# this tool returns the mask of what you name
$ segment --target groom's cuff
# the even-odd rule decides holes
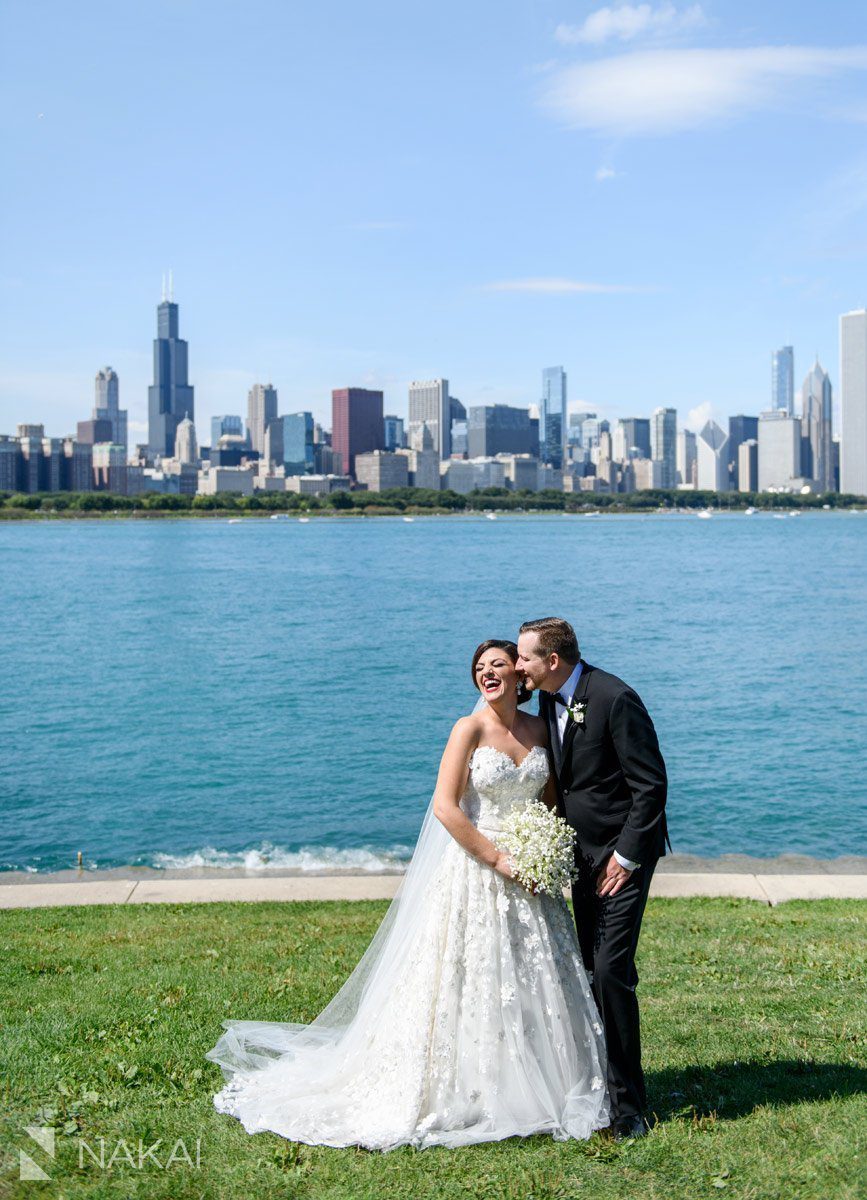
[[[640,864],[624,857],[615,850],[614,849],[613,853],[616,860],[623,868],[629,871],[633,871],[639,868]]]

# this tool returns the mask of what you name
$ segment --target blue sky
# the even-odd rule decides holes
[[[420,3],[186,0],[119,3],[6,0],[2,10],[3,261],[1,267],[0,433],[23,421],[42,421],[51,435],[65,434],[90,413],[95,370],[108,363],[117,369],[133,441],[144,440],[155,311],[163,272],[172,267],[203,441],[213,412],[243,412],[251,383],[273,381],[284,413],[307,407],[330,424],[330,390],[347,384],[384,388],[387,411],[405,413],[407,381],[444,375],[464,403],[535,403],[546,364],[567,367],[571,404],[615,418],[674,404],[684,420],[767,407],[771,350],[792,341],[799,382],[817,353],[837,384],[837,316],[867,302],[867,16],[861,3],[728,2],[603,5],[547,0]]]

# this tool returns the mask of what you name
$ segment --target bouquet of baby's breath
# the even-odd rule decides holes
[[[540,801],[532,801],[522,809],[516,810],[506,818],[502,831],[498,833],[497,844],[510,858],[515,879],[536,891],[557,895],[576,877],[574,857],[575,832],[564,820]]]

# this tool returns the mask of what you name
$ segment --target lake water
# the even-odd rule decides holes
[[[0,700],[0,869],[54,870],[74,865],[77,850],[91,868],[135,864],[382,868],[402,862],[415,839],[451,723],[475,704],[468,668],[474,646],[487,636],[514,636],[521,619],[557,613],[573,620],[587,660],[623,677],[639,691],[655,721],[670,774],[670,828],[675,850],[703,855],[805,853],[824,857],[867,853],[867,635],[867,514],[825,513],[790,517],[727,515],[526,516],[340,520],[86,520],[0,524],[0,614],[3,642]]]

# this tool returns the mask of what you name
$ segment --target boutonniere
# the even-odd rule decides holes
[[[585,722],[585,715],[588,701],[582,700],[580,701],[573,701],[570,705],[566,706],[566,710],[570,719],[577,725],[583,725]]]

